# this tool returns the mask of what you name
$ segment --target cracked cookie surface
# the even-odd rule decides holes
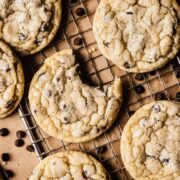
[[[0,3],[0,37],[5,41],[11,46],[23,55],[33,54],[39,51],[45,47],[54,37],[57,31],[60,24],[61,18],[61,0],[1,0]]]
[[[9,47],[2,41],[0,41],[0,118],[1,118],[5,117],[13,112],[17,107],[23,95],[24,89],[24,76],[22,66],[19,59],[15,56]]]
[[[57,179],[66,180],[83,180],[87,179],[92,180],[109,180],[111,179],[109,175],[102,165],[94,158],[91,156],[87,154],[81,152],[75,151],[64,151],[66,152],[61,152],[50,156],[41,161],[35,168],[33,171],[32,175],[30,176],[29,180],[52,179],[53,180]]]
[[[46,59],[44,64],[35,75],[31,83],[29,95],[30,107],[33,115],[37,122],[44,130],[44,131],[53,136],[68,142],[81,142],[93,139],[99,136],[107,130],[116,119],[122,100],[122,93],[121,80],[117,77],[111,85],[105,85],[102,89],[98,88],[92,87],[82,82],[77,71],[78,66],[75,63],[75,59],[72,53],[72,50],[68,49],[57,53]]]
[[[119,67],[124,70],[137,73],[142,72],[146,72],[154,70],[163,66],[177,54],[180,48],[180,7],[175,0],[119,0],[101,0],[94,17],[93,29],[95,36],[97,42],[100,50],[105,57],[110,60]]]
[[[121,156],[125,166],[134,179],[140,180],[179,180],[180,174],[180,110],[180,103],[173,101],[158,101],[146,105],[139,109],[130,119],[127,123],[123,131],[121,142]]]

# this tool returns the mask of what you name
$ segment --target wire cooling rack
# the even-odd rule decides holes
[[[120,142],[122,130],[130,116],[141,106],[152,101],[165,99],[170,100],[180,100],[180,88],[179,84],[180,70],[180,57],[179,55],[167,65],[161,69],[149,73],[139,74],[128,73],[119,69],[113,64],[105,59],[98,50],[92,31],[92,22],[94,13],[99,2],[99,0],[72,0],[70,1],[62,0],[63,6],[63,21],[59,31],[54,41],[44,50],[32,56],[26,57],[22,60],[26,78],[26,88],[24,96],[19,108],[20,116],[25,126],[36,152],[38,158],[41,159],[49,155],[59,151],[70,150],[78,150],[86,152],[94,156],[102,163],[112,176],[112,179],[117,179],[128,180],[132,179],[125,169],[121,159],[120,150]],[[33,75],[39,68],[45,59],[54,53],[66,48],[71,48],[73,49],[82,72],[83,78],[92,84],[92,85],[99,86],[109,83],[114,80],[114,76],[121,77],[123,83],[124,97],[123,106],[116,121],[111,129],[98,138],[89,142],[72,144],[74,143],[66,143],[45,134],[36,123],[29,109],[28,94],[29,85]],[[73,41],[77,41],[77,37],[79,43],[75,45]]]

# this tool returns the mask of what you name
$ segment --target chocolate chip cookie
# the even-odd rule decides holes
[[[99,136],[107,130],[112,125],[116,118],[122,101],[122,93],[121,80],[117,77],[112,84],[106,85],[102,88],[96,87],[91,87],[81,81],[78,71],[78,65],[75,64],[75,59],[72,53],[72,50],[68,49],[57,53],[46,59],[44,64],[35,75],[31,83],[29,95],[30,107],[32,113],[35,119],[42,129],[50,135],[68,142],[81,142],[93,139]]]
[[[6,117],[7,116],[13,112],[17,107],[23,95],[24,89],[24,76],[22,66],[19,59],[15,56],[9,47],[2,41],[0,41],[0,118]]]
[[[105,57],[110,60],[119,67],[124,70],[137,73],[142,72],[146,72],[154,70],[163,66],[177,54],[180,48],[180,7],[175,0],[145,0],[101,0],[94,17],[94,23],[93,30],[100,50]]]
[[[53,179],[72,180],[70,179],[79,180],[83,179],[104,180],[109,180],[111,179],[109,175],[102,165],[94,158],[91,156],[87,154],[81,152],[73,151],[64,151],[66,152],[61,152],[50,156],[46,158],[37,165],[33,171],[32,175],[30,176],[29,180],[48,179]]]
[[[127,123],[123,131],[121,141],[121,153],[122,159],[126,168],[134,179],[151,180],[178,180],[180,176],[180,112],[180,103],[173,101],[158,101],[146,105],[139,109],[130,119]]]
[[[52,40],[56,33],[60,24],[61,16],[61,0],[1,0],[0,3],[0,37],[10,45],[17,51],[19,51],[22,55],[26,55],[33,54],[39,51],[45,47]]]

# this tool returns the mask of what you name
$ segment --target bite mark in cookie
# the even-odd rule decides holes
[[[30,105],[33,115],[38,123],[46,132],[55,137],[70,142],[78,142],[87,141],[96,138],[108,129],[116,119],[122,100],[122,93],[121,80],[118,78],[111,84],[104,86],[102,90],[98,88],[88,86],[82,82],[77,71],[78,66],[75,63],[75,59],[71,50],[65,50],[55,54],[47,59],[41,69],[37,72],[32,81],[29,94]]]

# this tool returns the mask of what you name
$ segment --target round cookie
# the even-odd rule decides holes
[[[93,29],[96,40],[98,44],[100,50],[105,57],[110,60],[116,65],[120,68],[127,71],[137,73],[144,72],[148,72],[156,69],[161,67],[166,64],[169,60],[173,59],[178,52],[180,48],[180,7],[175,0],[145,0],[101,0],[94,17]]]
[[[141,108],[130,118],[125,127],[122,134],[121,141],[121,156],[125,166],[128,171],[134,179],[141,180],[179,180],[180,174],[180,123],[180,103],[173,101],[158,101],[146,105]]]
[[[1,0],[0,3],[0,37],[10,45],[17,51],[21,53],[22,55],[26,55],[33,54],[43,49],[47,45],[48,45],[55,35],[59,27],[61,19],[61,0],[5,0]]]
[[[24,76],[22,66],[20,60],[16,57],[8,46],[2,41],[0,41],[0,118],[6,117],[7,116],[13,112],[17,107],[18,106],[23,95],[24,89]]]
[[[78,65],[75,64],[75,59],[70,48],[57,53],[46,59],[44,64],[35,75],[31,83],[29,95],[30,109],[35,119],[43,130],[52,136],[63,140],[67,142],[81,142],[91,140],[99,136],[107,130],[112,125],[116,118],[122,101],[122,93],[121,80],[118,78],[111,84],[104,86],[102,89],[88,86],[82,82],[77,71]]]
[[[30,176],[29,180],[48,179],[53,179],[72,180],[70,179],[79,180],[83,179],[104,180],[109,180],[111,179],[109,175],[105,169],[96,159],[89,155],[88,154],[76,151],[64,151],[66,152],[61,152],[50,156],[41,161],[35,168],[33,171],[32,175]]]

